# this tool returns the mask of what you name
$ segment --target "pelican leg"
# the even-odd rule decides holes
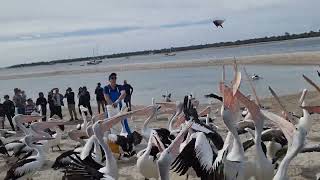
[[[53,146],[51,148],[53,153]]]
[[[186,174],[186,179],[184,180],[188,180],[189,176],[189,174]]]
[[[62,151],[59,145],[57,145],[57,146],[60,152],[61,151]]]

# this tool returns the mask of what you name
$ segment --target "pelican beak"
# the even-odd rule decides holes
[[[177,154],[179,151],[180,144],[183,142],[184,138],[185,135],[192,126],[193,124],[193,122],[188,122],[186,127],[184,127],[172,142],[169,146],[168,149],[168,151],[174,154]]]
[[[171,109],[175,109],[176,107],[176,103],[174,102],[157,102],[154,104],[159,105],[162,107],[167,109],[167,108]]]
[[[199,113],[199,117],[201,117],[210,113],[211,111],[211,106],[208,106],[208,107],[204,109],[204,110]]]
[[[151,138],[152,138],[152,140],[153,144],[157,146],[160,152],[164,151],[165,148],[163,144],[160,139],[160,138],[157,133],[154,133]]]
[[[239,88],[241,83],[241,72],[238,71],[238,69],[236,61],[234,63],[234,69],[235,73],[234,78],[232,84],[232,95],[234,96],[235,94]]]
[[[96,121],[105,119],[105,114],[104,113],[100,113],[102,114],[94,115],[92,118],[93,123],[97,122]]]
[[[183,114],[181,117],[180,115],[177,119],[177,120],[174,125],[175,128],[180,127],[180,125],[184,123],[185,122],[186,122],[185,116]]]
[[[82,137],[88,137],[88,134],[87,136],[86,132],[78,130],[70,130],[72,131],[68,132],[68,136],[71,137],[69,138],[76,141]]]
[[[262,110],[261,109],[261,113],[272,122],[280,128],[288,141],[289,143],[290,141],[289,145],[292,141],[292,138],[296,128],[295,127],[294,125],[285,119],[275,114],[268,111]]]
[[[51,137],[45,137],[39,136],[35,136],[33,139],[33,141],[38,142],[36,141],[47,140],[52,140],[56,138]]]
[[[299,104],[302,105],[302,104],[305,99],[305,97],[307,93],[307,89],[304,89],[299,100]]]
[[[235,95],[238,100],[245,105],[253,118],[256,124],[260,119],[261,121],[261,116],[259,115],[261,115],[259,106],[250,100],[238,90]]]
[[[311,113],[315,113],[319,114],[320,112],[320,106],[300,106],[301,108],[307,110],[311,115]]]
[[[303,78],[312,86],[319,92],[320,92],[320,87],[313,82],[312,80],[307,77],[308,76],[303,75]]]
[[[43,118],[43,116],[35,115],[22,115],[22,117],[21,122],[24,123],[31,123],[39,120]]]

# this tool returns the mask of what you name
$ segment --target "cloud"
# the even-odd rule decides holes
[[[92,1],[82,0],[40,0],[30,0],[26,1],[13,0],[2,2],[0,9],[0,53],[3,59],[0,65],[5,66],[18,63],[65,58],[87,56],[92,55],[92,48],[98,47],[100,54],[136,50],[153,49],[166,47],[208,43],[282,34],[286,32],[301,32],[320,29],[320,22],[316,20],[320,17],[320,13],[317,9],[320,5],[320,1],[316,0],[303,1],[297,0],[240,0],[236,1],[232,0],[165,0],[159,1],[141,0],[137,1],[127,0],[96,0]],[[211,22],[215,18],[221,18],[226,19],[224,29],[214,29]]]

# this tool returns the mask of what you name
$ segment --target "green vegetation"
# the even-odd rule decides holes
[[[58,63],[69,63],[83,61],[87,61],[93,59],[93,58],[98,60],[100,59],[125,57],[141,55],[155,54],[175,52],[181,51],[201,49],[207,48],[218,47],[225,47],[237,45],[240,45],[256,43],[276,41],[290,40],[295,39],[315,37],[319,37],[320,35],[320,30],[317,32],[312,31],[308,32],[299,34],[291,34],[287,32],[285,32],[285,34],[281,36],[275,36],[258,38],[243,40],[239,40],[231,42],[222,42],[209,44],[199,45],[194,45],[182,47],[178,47],[166,48],[158,50],[148,50],[132,52],[121,53],[91,57],[85,57],[69,59],[56,60],[50,61],[46,61],[31,63],[14,65],[7,68],[25,67],[30,66],[44,65],[48,65]]]

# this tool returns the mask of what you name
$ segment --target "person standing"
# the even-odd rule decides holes
[[[122,86],[117,84],[116,82],[117,78],[117,74],[115,73],[111,73],[109,76],[109,83],[108,85],[104,87],[104,93],[105,101],[106,101],[108,105],[112,105],[115,108],[119,108],[121,111],[122,105],[122,100],[125,98],[126,94],[125,90],[122,89]],[[122,124],[122,125],[129,135],[130,133],[131,135],[131,131],[127,121],[127,119],[126,119],[120,123]]]
[[[17,113],[20,114],[25,114],[25,105],[26,107],[25,101],[22,96],[21,94],[21,90],[17,88],[15,88],[14,91],[13,101],[15,106],[17,109]]]
[[[15,131],[15,129],[14,125],[12,121],[13,116],[14,118],[15,112],[15,107],[13,102],[9,99],[9,95],[5,95],[4,97],[5,101],[3,103],[5,114],[5,115],[7,118],[13,131]]]
[[[5,110],[4,106],[0,101],[0,120],[2,127],[3,130],[4,128],[5,114]]]
[[[83,102],[83,106],[87,108],[91,116],[93,115],[90,102],[91,97],[90,99],[90,93],[88,92],[86,87],[84,85],[83,90],[83,97],[84,95],[83,99],[84,97]]]
[[[36,112],[36,108],[34,103],[32,99],[30,97],[27,101],[27,104],[25,108],[25,115],[31,115],[35,110]]]
[[[75,120],[78,120],[77,114],[75,108],[75,95],[70,86],[66,91],[66,93],[64,97],[67,99],[69,113],[71,118],[70,121],[73,121],[75,117]]]
[[[59,89],[57,88],[54,89],[55,91],[53,95],[54,109],[54,110],[57,116],[58,115],[61,119],[63,118],[62,115],[62,106],[64,106],[63,100],[64,96],[63,95],[59,93]]]
[[[47,109],[47,104],[48,104],[47,100],[44,96],[43,92],[41,92],[40,91],[39,96],[36,101],[36,106],[40,106],[41,107],[41,111],[42,117],[43,115],[42,121],[46,121]]]
[[[126,106],[130,112],[131,110],[131,98],[133,91],[133,89],[131,85],[126,82],[128,81],[124,80],[124,83],[122,87],[125,91],[126,92],[126,96],[125,96],[124,101],[126,104]]]
[[[53,95],[53,91],[52,90],[49,92],[48,93],[47,101],[49,105],[50,114],[50,118],[54,116],[53,115],[57,114],[55,112],[54,106]]]
[[[104,113],[105,111],[105,101],[104,97],[103,88],[101,87],[101,83],[98,83],[96,89],[95,88],[96,99],[98,107],[98,111],[99,115],[101,111],[100,110],[100,106],[103,111]]]

